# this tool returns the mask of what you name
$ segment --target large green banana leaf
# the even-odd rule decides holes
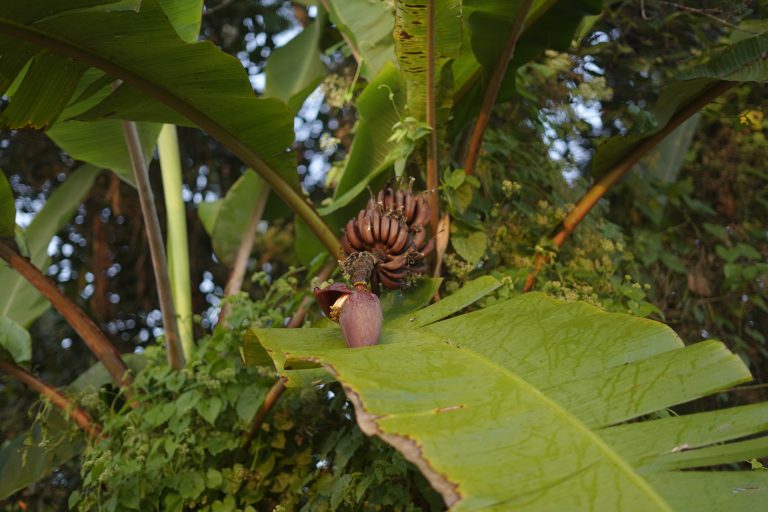
[[[0,87],[12,81],[29,65],[3,117],[4,124],[14,127],[31,126],[45,128],[55,122],[72,98],[77,85],[88,67],[95,67],[124,83],[97,105],[76,117],[80,120],[121,118],[142,121],[197,125],[222,143],[264,178],[272,188],[307,224],[332,252],[338,248],[337,239],[300,194],[292,155],[288,151],[293,139],[292,118],[286,105],[279,100],[257,98],[240,63],[208,42],[185,43],[177,34],[157,0],[80,0],[69,2],[12,0],[0,3]]]
[[[134,183],[133,171],[125,140],[121,121],[116,119],[98,120],[86,122],[72,119],[94,106],[109,94],[111,87],[111,78],[94,69],[89,69],[84,75],[72,97],[79,99],[84,96],[80,101],[71,102],[62,112],[58,121],[47,131],[47,135],[60,147],[74,158],[113,171],[122,179],[130,184]],[[184,41],[191,43],[197,39],[201,24],[202,0],[158,0],[170,22]],[[157,123],[137,123],[145,162],[151,161],[161,125]],[[98,93],[92,95],[84,94],[89,86],[102,86]]]
[[[446,118],[452,104],[453,77],[450,63],[461,55],[462,47],[463,28],[461,3],[456,0],[396,0],[395,5],[395,26],[394,31],[395,51],[406,86],[409,114],[422,122],[426,117],[427,96],[433,94],[439,118]],[[427,80],[427,67],[429,51],[428,26],[434,23],[433,53],[432,57],[434,64],[434,91],[428,91]],[[434,12],[433,21],[428,18],[428,8],[430,4]]]
[[[280,373],[312,363],[321,365],[344,385],[362,431],[383,438],[416,464],[453,510],[642,510],[757,510],[764,506],[768,491],[768,473],[753,471],[685,471],[768,455],[768,437],[740,440],[768,429],[768,403],[663,419],[648,419],[652,413],[751,380],[746,366],[720,342],[708,341],[685,347],[671,329],[657,322],[622,314],[607,313],[584,303],[563,304],[534,292],[467,314],[437,322],[460,304],[442,306],[446,299],[384,327],[380,345],[363,349],[345,349],[338,329],[253,329],[251,344],[259,342],[273,357]]]

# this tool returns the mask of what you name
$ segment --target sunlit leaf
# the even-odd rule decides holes
[[[404,329],[385,327],[380,345],[363,349],[347,349],[337,329],[253,329],[253,336],[271,353],[279,370],[310,362],[323,365],[340,381],[355,407],[358,423],[367,434],[380,436],[414,462],[454,510],[689,510],[687,499],[695,501],[700,510],[746,509],[761,505],[761,492],[734,492],[735,488],[762,490],[768,485],[768,477],[748,472],[677,473],[676,469],[739,461],[747,454],[764,454],[765,440],[719,444],[766,431],[765,404],[689,416],[620,424],[751,379],[743,363],[719,342],[709,341],[686,347],[668,327],[646,319],[604,312],[583,303],[560,304],[541,294],[530,293],[485,309],[438,322],[413,322]],[[709,488],[706,501],[694,496],[711,482],[714,474],[729,484]],[[667,482],[688,480],[691,486],[671,487]]]
[[[427,7],[430,2],[420,0],[401,1],[397,0],[395,4],[395,26],[394,31],[395,51],[406,85],[409,114],[422,122],[426,116],[427,94],[434,94],[438,111],[442,111],[444,118],[452,104],[453,77],[450,63],[461,55],[463,35],[461,3],[455,0],[437,0],[431,1],[434,6],[434,59],[435,87],[434,91],[427,92],[427,48],[428,44],[427,29],[429,24]]]

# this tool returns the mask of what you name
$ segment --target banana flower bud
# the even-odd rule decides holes
[[[342,333],[348,347],[353,348],[374,345],[378,344],[381,332],[382,314],[379,298],[363,284],[356,284],[353,289],[341,283],[335,283],[323,289],[315,288],[314,295],[325,315],[340,324]]]

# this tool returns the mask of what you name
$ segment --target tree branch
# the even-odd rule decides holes
[[[704,91],[680,110],[674,114],[666,126],[656,133],[640,141],[604,176],[588,190],[562,222],[560,230],[556,233],[552,239],[555,245],[559,248],[584,218],[604,195],[624,176],[631,170],[636,163],[667,136],[693,115],[715,99],[736,85],[736,82],[720,81]],[[544,263],[546,257],[542,254],[538,254],[535,260],[534,269],[528,274],[524,288],[524,292],[530,291],[533,287],[535,279]]]
[[[59,290],[55,284],[30,262],[13,249],[5,242],[0,239],[0,257],[8,263],[10,267],[21,275],[42,294],[73,328],[83,340],[95,356],[104,366],[117,386],[124,388],[131,384],[132,378],[128,368],[117,349],[89,317],[79,308],[65,296]]]
[[[175,309],[172,296],[165,249],[154,199],[136,125],[131,121],[122,121],[123,132],[130,157],[141,209],[150,249],[151,259],[157,287],[166,343],[167,358],[170,367],[175,370],[181,369],[184,364],[183,355],[180,343]]]
[[[485,93],[469,144],[466,158],[464,164],[464,170],[467,175],[472,175],[475,171],[477,161],[486,129],[509,63],[513,57],[517,43],[522,33],[533,0],[523,0],[519,7],[509,36],[497,62]]]
[[[427,140],[426,180],[427,190],[427,196],[430,209],[430,225],[432,235],[436,234],[440,217],[439,212],[438,183],[438,152],[436,106],[435,57],[435,0],[427,0],[427,44],[426,97],[426,123],[431,128]]]
[[[47,398],[67,415],[82,429],[90,436],[95,438],[100,436],[100,428],[94,424],[86,412],[80,408],[76,406],[67,398],[55,389],[26,370],[11,362],[0,360],[0,371],[10,375],[41,395]]]

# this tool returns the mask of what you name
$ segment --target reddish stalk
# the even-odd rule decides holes
[[[270,389],[265,397],[264,401],[254,416],[251,424],[251,428],[244,444],[248,445],[252,439],[256,436],[267,415],[278,401],[286,389],[283,377],[279,377],[275,384]]]
[[[135,123],[123,120],[122,125],[125,139],[131,161],[143,219],[149,244],[152,265],[156,281],[166,343],[167,358],[170,367],[175,370],[181,369],[184,364],[184,359],[178,330],[175,307],[173,301],[165,249],[152,190],[150,184],[146,165],[145,165],[138,132]]]
[[[245,441],[246,446],[255,437],[268,414],[280,398],[286,389],[284,380],[281,376],[270,389],[267,394],[264,401],[255,414],[251,422],[251,427],[248,435]],[[302,302],[300,306],[296,311],[289,322],[286,328],[297,328],[302,325],[306,315],[307,310],[314,300],[313,295],[308,295]],[[333,260],[327,264],[318,272],[317,277],[320,281],[324,281],[328,279],[338,263]]]
[[[76,406],[62,394],[52,387],[26,370],[10,362],[0,360],[0,371],[10,375],[41,395],[47,398],[67,415],[88,435],[95,438],[100,436],[100,428],[94,424],[86,412],[80,408]]]
[[[523,31],[526,19],[533,0],[523,0],[518,10],[509,36],[497,62],[485,93],[477,119],[472,132],[464,165],[466,175],[472,175],[475,170],[484,135],[504,77],[509,63],[514,55],[516,45]]]
[[[243,281],[256,236],[256,232],[259,222],[261,221],[270,190],[268,186],[264,185],[261,193],[256,200],[256,204],[241,241],[228,279],[224,291],[224,296],[229,297],[239,292],[242,288]],[[221,312],[220,322],[225,322],[232,307],[226,303]]]
[[[431,233],[437,233],[439,218],[438,179],[438,144],[437,135],[435,73],[435,0],[428,0],[427,7],[427,50],[426,91],[426,122],[430,129],[427,141],[426,180],[428,199],[430,210],[430,221]]]
[[[26,259],[4,242],[0,240],[0,257],[8,263],[10,267],[21,275],[44,296],[78,334],[97,358],[111,375],[116,385],[122,388],[129,386],[132,380],[129,370],[116,348],[91,319],[62,293],[52,281]]]
[[[637,143],[633,149],[629,152],[602,178],[589,189],[563,221],[562,226],[552,239],[557,248],[561,247],[568,237],[603,196],[624,176],[631,170],[636,163],[667,136],[695,113],[734,86],[735,82],[721,81],[701,93],[673,116],[667,125],[658,132]],[[523,292],[529,292],[533,287],[536,278],[546,259],[543,254],[538,254],[535,260],[534,268],[527,276]]]

